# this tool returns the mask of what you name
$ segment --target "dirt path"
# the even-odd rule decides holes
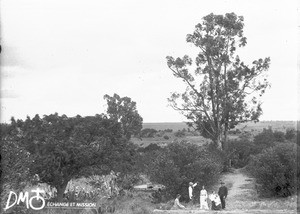
[[[241,210],[245,211],[250,210],[271,210],[275,211],[284,210],[288,211],[295,210],[297,205],[296,202],[297,199],[294,197],[284,199],[280,198],[276,199],[266,199],[260,198],[256,190],[255,185],[255,179],[250,177],[245,173],[244,169],[236,169],[231,173],[223,175],[222,179],[226,184],[228,188],[228,196],[226,202],[226,210],[232,211],[237,210]]]
[[[226,208],[230,210],[239,209],[243,208],[243,209],[247,208],[249,209],[255,204],[253,203],[248,203],[251,202],[255,202],[258,197],[255,187],[254,179],[250,178],[246,175],[242,171],[241,169],[235,169],[233,173],[225,174],[222,179],[226,184],[229,190],[227,200],[226,199],[227,204]]]

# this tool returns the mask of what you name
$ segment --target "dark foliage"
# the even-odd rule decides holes
[[[174,135],[176,137],[184,137],[185,135],[185,131],[183,130],[179,130],[175,132]]]
[[[149,144],[147,147],[144,148],[144,152],[149,152],[159,150],[161,149],[161,147],[154,143]]]
[[[274,131],[270,128],[267,129],[263,129],[263,131],[255,136],[253,141],[254,142],[250,141],[250,137],[246,134],[240,136],[240,138],[236,140],[232,140],[228,142],[228,148],[226,151],[228,157],[231,161],[233,167],[240,168],[246,166],[249,162],[251,155],[255,155],[261,153],[265,149],[275,146],[277,142],[286,143],[291,142],[295,142],[295,130],[287,130],[286,133],[279,131]]]
[[[1,149],[1,167],[0,165],[1,173],[1,193],[5,195],[7,190],[12,190],[19,191],[23,189],[27,184],[29,182],[33,181],[33,176],[31,176],[28,169],[32,161],[27,151],[14,140],[17,136],[17,131],[11,125],[7,124],[1,124],[1,139],[0,143]]]
[[[228,155],[228,157],[231,161],[231,166],[235,168],[241,168],[247,165],[250,159],[250,156],[255,153],[256,153],[257,149],[254,143],[247,139],[238,139],[236,140],[230,140],[228,143],[228,148],[226,151]]]
[[[143,128],[140,134],[141,137],[146,138],[153,138],[157,132],[157,130],[150,128],[145,128],[144,130]]]
[[[142,125],[143,119],[139,114],[137,110],[136,103],[137,102],[132,101],[131,98],[127,97],[121,97],[117,94],[110,96],[106,94],[104,98],[107,102],[108,107],[107,110],[107,114],[109,118],[116,122],[118,122],[121,124],[121,128],[122,134],[129,140],[134,134],[134,136],[138,136],[139,135],[142,128]]]
[[[285,197],[293,195],[297,190],[300,186],[299,181],[297,184],[297,178],[299,179],[300,175],[297,171],[297,153],[300,154],[296,144],[287,142],[288,143],[278,143],[274,146],[264,150],[259,154],[253,156],[248,167],[249,170],[256,180],[259,185],[259,190],[262,196],[274,196]],[[299,162],[298,165],[299,168]]]
[[[23,151],[20,156],[27,155],[31,161],[28,165],[29,175],[38,175],[39,181],[46,183],[56,188],[58,193],[58,199],[61,200],[64,191],[69,180],[81,176],[87,176],[93,174],[108,174],[112,169],[118,172],[131,172],[135,163],[135,147],[123,137],[120,124],[103,116],[97,115],[93,117],[82,117],[80,116],[69,118],[65,115],[52,114],[48,116],[46,114],[42,119],[37,115],[32,119],[28,117],[25,121],[21,120],[12,120],[10,127],[12,130],[5,139],[4,144],[11,147],[14,144],[15,150]],[[14,167],[9,162],[6,167]]]
[[[165,135],[162,137],[166,140],[170,139],[169,138],[169,136]]]

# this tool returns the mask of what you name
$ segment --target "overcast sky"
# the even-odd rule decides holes
[[[184,91],[185,85],[173,76],[166,63],[166,56],[171,55],[175,57],[195,54],[195,48],[185,42],[186,35],[193,32],[195,25],[200,22],[202,17],[210,13],[221,14],[232,12],[244,16],[245,22],[244,34],[247,38],[248,44],[240,52],[241,59],[249,63],[259,58],[271,57],[271,64],[268,74],[272,86],[263,97],[263,115],[260,120],[296,120],[297,110],[297,67],[298,34],[297,11],[297,0],[213,0],[93,0],[85,1],[69,0],[1,0],[1,42],[2,46],[1,63],[1,122],[8,122],[12,116],[23,119],[27,116],[50,114],[56,112],[70,116],[79,114],[83,116],[99,114],[105,111],[104,95],[116,93],[122,96],[128,96],[137,102],[137,108],[145,122],[180,122],[186,119],[168,105],[167,99],[172,91]]]

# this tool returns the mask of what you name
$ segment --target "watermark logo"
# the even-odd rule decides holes
[[[13,191],[10,191],[6,203],[4,210],[5,211],[16,206],[20,205],[20,203],[25,204],[26,208],[38,211],[38,210],[47,209],[63,208],[64,209],[91,209],[95,211],[95,213],[98,213],[97,208],[97,203],[93,202],[75,202],[71,201],[67,202],[60,202],[50,201],[46,200],[42,195],[46,192],[43,190],[38,188],[30,191],[21,192],[18,194]]]
[[[45,191],[41,189],[37,188],[36,190],[31,190],[32,193],[36,193],[33,196],[29,197],[29,193],[27,190],[25,193],[21,192],[19,193],[19,197],[15,192],[11,191],[10,190],[9,194],[4,211],[5,211],[11,208],[16,205],[19,205],[21,201],[22,202],[26,204],[26,208],[28,209],[30,208],[34,210],[40,210],[44,208],[46,203],[45,200],[40,194],[45,193]],[[37,206],[37,204],[32,203],[34,199],[41,202],[42,203]]]

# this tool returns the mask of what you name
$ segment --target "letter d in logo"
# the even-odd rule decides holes
[[[17,200],[17,194],[12,191],[10,191],[7,201],[6,205],[4,209],[5,211],[10,208],[14,206],[16,204]],[[15,201],[10,205],[9,205],[11,198],[12,194],[16,195],[15,196]]]

